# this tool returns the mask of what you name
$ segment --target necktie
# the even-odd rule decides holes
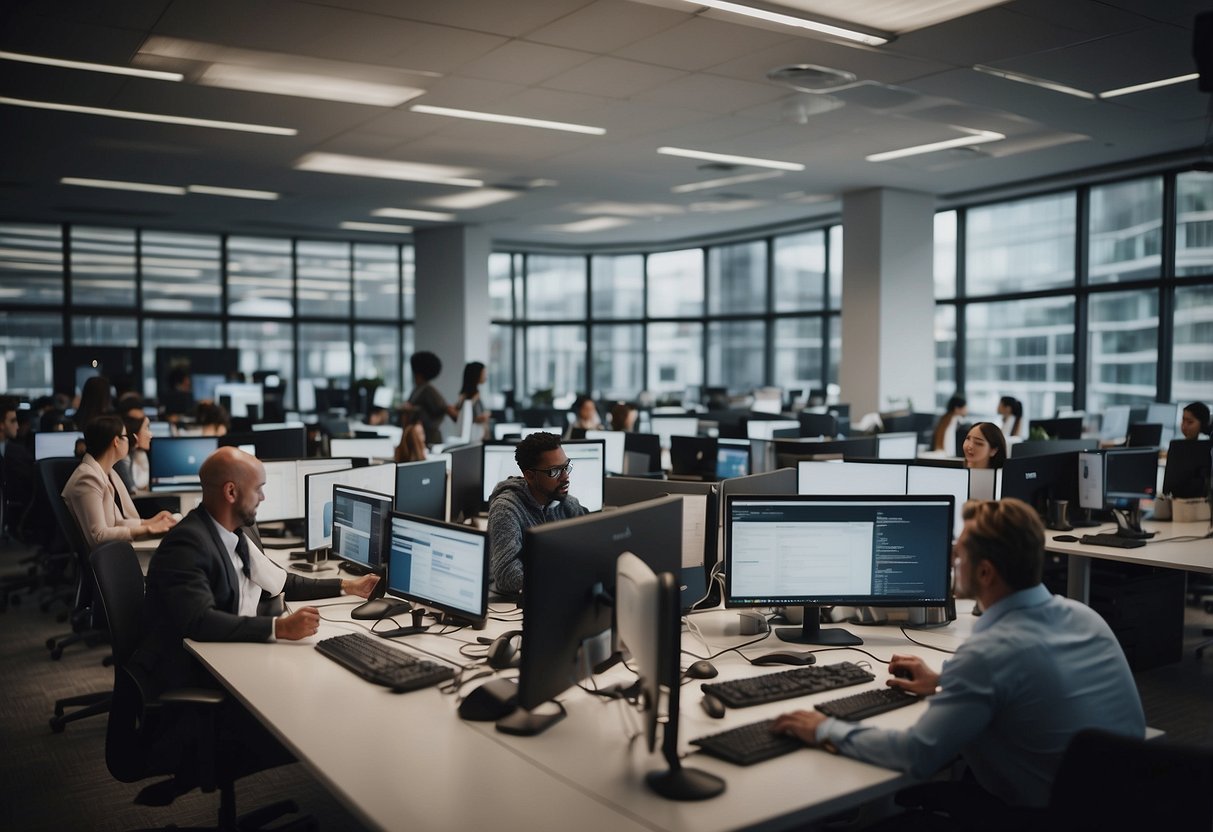
[[[235,550],[243,565],[242,570],[246,577],[251,577],[250,568],[250,556],[247,539],[242,529],[237,529],[236,533],[238,538]]]

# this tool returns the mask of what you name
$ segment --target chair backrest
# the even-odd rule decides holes
[[[100,601],[109,623],[113,656],[117,666],[123,666],[141,641],[144,592],[144,578],[135,551],[128,541],[112,541],[99,546],[90,554],[90,563],[100,595]]]
[[[1160,740],[1148,741],[1091,729],[1081,732],[1074,737],[1059,767],[1052,790],[1050,808],[1055,828],[1073,831],[1144,828],[1209,830],[1213,823],[1213,749],[1184,746]]]
[[[78,464],[74,458],[56,457],[42,459],[37,462],[39,477],[60,531],[72,549],[85,565],[90,551],[78,524],[68,508],[62,496],[62,492]]]

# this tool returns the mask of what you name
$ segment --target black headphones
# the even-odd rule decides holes
[[[511,630],[494,639],[488,647],[486,655],[488,665],[494,669],[505,669],[519,666],[522,630]]]

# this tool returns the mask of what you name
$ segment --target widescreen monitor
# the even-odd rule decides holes
[[[603,441],[605,446],[605,467],[608,474],[624,474],[625,433],[621,431],[595,430],[586,430],[584,439]]]
[[[150,421],[149,425],[152,437],[155,438],[168,437],[173,435],[172,430],[172,423],[165,421]]]
[[[1154,448],[1131,449],[1109,450],[1106,454],[1104,470],[1105,498],[1108,502],[1149,500],[1156,496],[1158,457],[1158,451]]]
[[[1065,501],[1076,504],[1078,499],[1078,451],[1028,456],[1012,456],[999,471],[996,488],[995,499],[1017,498],[1031,505],[1042,519],[1050,519],[1049,502]],[[1056,518],[1055,527],[1069,525]]]
[[[215,385],[213,399],[227,408],[230,416],[236,418],[260,418],[264,413],[264,389],[260,383],[246,383],[224,382]]]
[[[592,512],[601,511],[603,504],[603,483],[605,476],[604,456],[605,452],[603,441],[581,440],[564,442],[562,447],[573,467],[569,473],[570,487],[569,492],[583,507]]]
[[[395,481],[395,463],[385,463],[365,467],[309,474],[304,477],[304,490],[306,525],[305,547],[311,552],[331,546],[333,515],[333,486],[345,485],[384,495],[394,495]]]
[[[149,452],[150,491],[179,491],[202,490],[198,473],[203,461],[218,448],[218,437],[169,437],[153,440]]]
[[[748,439],[761,439],[770,440],[780,436],[800,436],[800,421],[755,419],[751,418],[746,423],[746,434]],[[793,431],[786,435],[785,431]]]
[[[208,373],[194,373],[191,377],[191,391],[194,401],[211,401],[217,403],[216,394],[217,387],[226,381],[226,374]]]
[[[387,523],[391,515],[392,499],[388,496],[340,485],[333,487],[332,554],[368,570],[376,570],[382,562],[386,539]]]
[[[956,508],[953,520],[953,537],[958,538],[963,529],[963,506],[970,497],[971,473],[970,469],[943,467],[910,465],[907,470],[906,494],[913,496],[948,494],[953,497]]]
[[[477,444],[452,448],[449,452],[451,484],[448,515],[453,522],[459,522],[475,517],[482,509],[485,503],[482,492],[483,466],[482,447]]]
[[[218,443],[222,446],[236,446],[243,449],[252,448],[249,452],[255,454],[260,460],[286,460],[306,457],[306,429],[302,426],[297,427],[281,427],[270,430],[252,430],[245,432],[230,432],[221,437]]]
[[[1089,439],[1070,439],[1030,440],[1011,444],[1008,448],[1008,454],[1010,458],[1023,458],[1033,456],[1052,455],[1091,450],[1096,450],[1100,441],[1096,438]]]
[[[750,475],[750,445],[748,440],[734,440],[722,439],[717,442],[716,467],[716,478],[720,480],[746,476]]]
[[[726,499],[725,602],[728,607],[804,605],[804,627],[777,630],[780,639],[797,643],[843,645],[863,642],[844,630],[820,630],[820,606],[943,606],[948,602],[954,506],[952,496],[734,496]]]
[[[650,420],[650,428],[651,432],[658,435],[662,448],[670,449],[670,439],[673,435],[694,437],[698,435],[699,421],[696,416],[659,416],[653,415]]]
[[[893,463],[843,462],[819,461],[800,461],[798,465],[798,493],[802,495],[821,495],[846,494],[869,495],[902,495],[906,494],[907,465]]]
[[[83,442],[83,433],[79,431],[42,431],[34,434],[35,446],[35,460],[50,458],[71,457],[75,456],[77,442]]]
[[[1161,444],[1165,445],[1170,443],[1175,436],[1176,430],[1179,424],[1180,412],[1178,404],[1170,403],[1155,402],[1148,405],[1145,417],[1142,421],[1150,423],[1161,424],[1163,428],[1161,440]]]
[[[394,510],[398,512],[421,516],[430,519],[442,521],[447,519],[447,495],[446,491],[447,459],[428,460],[397,464]]]
[[[1099,437],[1101,441],[1118,443],[1124,441],[1129,432],[1131,412],[1132,408],[1128,405],[1108,405],[1102,412]]]
[[[516,443],[485,442],[478,450],[482,452],[482,463],[481,506],[487,505],[494,490],[499,483],[510,477],[521,477],[522,475],[515,459]]]
[[[877,435],[877,458],[888,460],[911,460],[916,457],[918,446],[917,433],[883,433]]]
[[[625,433],[625,457],[624,474],[633,475],[641,475],[663,471],[661,440],[656,434],[648,433]]]
[[[671,471],[672,475],[696,477],[707,480],[715,479],[717,463],[717,439],[710,437],[679,436],[675,434],[670,437],[670,449]]]
[[[512,733],[536,733],[549,726],[554,719],[527,712],[562,693],[612,657],[613,598],[617,559],[622,552],[632,552],[656,572],[678,573],[681,546],[682,502],[679,497],[666,497],[606,512],[535,526],[525,532],[523,546],[525,618],[523,624],[518,700],[520,709],[497,726]]]
[[[465,624],[484,621],[488,612],[489,556],[485,531],[407,514],[393,513],[390,520],[386,595],[443,612],[459,623]]]
[[[1034,431],[1038,429],[1043,430],[1051,440],[1079,440],[1082,435],[1083,421],[1082,417],[1060,417],[1062,418],[1033,420],[1031,426]]]
[[[395,447],[390,438],[386,437],[374,438],[331,438],[329,446],[331,455],[336,456],[369,459],[379,459],[384,460],[393,459],[395,454]]]
[[[349,459],[314,458],[310,459],[267,461],[263,463],[266,476],[266,483],[263,489],[264,499],[257,509],[257,522],[270,522],[302,519],[306,512],[304,497],[304,478],[307,474],[349,469],[352,463]]]
[[[1210,488],[1211,448],[1213,448],[1213,440],[1198,440],[1176,439],[1169,443],[1162,488],[1164,493],[1176,498],[1202,498],[1209,496]]]

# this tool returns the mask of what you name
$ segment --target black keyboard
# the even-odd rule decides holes
[[[1146,540],[1120,537],[1115,534],[1107,533],[1093,534],[1083,535],[1080,540],[1081,543],[1089,545],[1095,545],[1126,549],[1142,547],[1146,545]]]
[[[882,689],[871,690],[821,703],[815,706],[817,710],[828,716],[848,721],[857,721],[921,701],[917,696],[899,689],[886,687]]]
[[[417,659],[387,644],[381,640],[361,633],[350,633],[321,640],[315,645],[318,651],[367,681],[388,687],[397,692],[404,692],[435,685],[454,676],[456,670],[450,666],[426,660]]]
[[[841,662],[835,664],[806,666],[775,673],[715,683],[706,683],[701,686],[703,691],[716,697],[732,708],[748,707],[817,693],[872,681],[875,677],[867,671],[850,662]]]
[[[783,755],[804,747],[798,739],[782,734],[773,734],[770,729],[775,720],[770,719],[744,725],[719,733],[692,740],[691,744],[697,746],[704,752],[734,764],[745,766]]]

